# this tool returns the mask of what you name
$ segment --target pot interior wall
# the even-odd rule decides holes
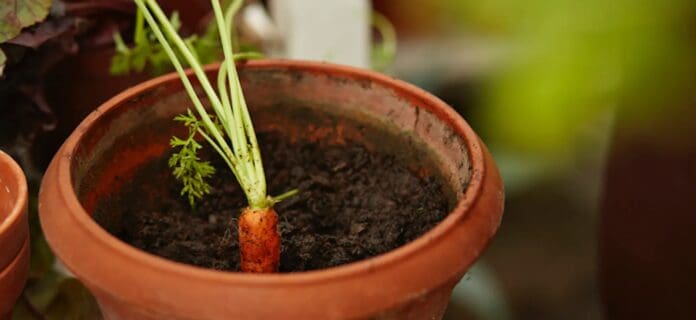
[[[463,195],[471,174],[466,144],[438,115],[431,113],[426,103],[397,89],[387,87],[373,79],[356,79],[349,75],[278,68],[242,68],[240,72],[245,93],[257,131],[278,131],[292,141],[306,139],[335,144],[356,141],[370,149],[393,154],[424,174],[439,176],[443,181],[452,207]],[[82,137],[73,159],[72,182],[80,201],[88,212],[93,212],[99,200],[116,191],[131,177],[138,168],[169,151],[168,141],[173,134],[183,135],[186,129],[173,123],[172,117],[192,107],[178,79],[174,79],[141,92],[138,96],[119,96],[110,102],[121,105],[106,112]]]

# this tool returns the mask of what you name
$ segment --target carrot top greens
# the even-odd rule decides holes
[[[276,197],[268,197],[265,174],[257,139],[241,86],[234,60],[251,57],[248,53],[235,54],[231,41],[234,14],[241,8],[243,0],[233,0],[223,13],[219,0],[211,0],[224,57],[217,74],[217,80],[214,85],[209,81],[193,48],[182,38],[155,0],[134,0],[146,21],[179,75],[184,87],[192,102],[194,108],[174,119],[189,127],[189,135],[184,139],[176,137],[171,138],[171,147],[180,149],[169,159],[169,166],[174,168],[174,176],[183,183],[181,194],[186,196],[192,205],[199,199],[210,191],[210,187],[204,180],[216,171],[208,162],[202,162],[196,153],[203,147],[195,140],[196,135],[202,136],[222,158],[234,175],[245,194],[251,209],[263,209],[271,207],[277,202],[295,194],[298,190],[293,190]],[[185,73],[184,63],[190,66],[210,103],[213,114],[209,114]]]

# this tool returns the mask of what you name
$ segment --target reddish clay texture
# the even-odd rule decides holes
[[[170,119],[190,106],[177,75],[172,74],[157,78],[130,89],[109,100],[84,120],[68,139],[54,158],[45,175],[39,199],[41,223],[48,241],[59,258],[95,294],[106,319],[440,319],[446,308],[452,288],[481,254],[497,230],[503,212],[503,190],[497,169],[488,151],[464,120],[442,101],[414,86],[370,71],[321,63],[275,60],[249,62],[240,66],[240,76],[256,128],[262,130],[280,129],[291,139],[331,136],[334,144],[350,140],[404,157],[421,173],[440,175],[451,199],[453,210],[443,221],[419,238],[399,248],[376,257],[323,270],[280,274],[259,274],[224,272],[190,266],[163,259],[138,250],[120,241],[99,226],[90,215],[99,199],[118,190],[139,167],[164,153],[171,134],[183,132]],[[217,65],[206,68],[210,77],[216,76]],[[415,152],[415,145],[424,145],[429,152]],[[378,136],[372,128],[391,134]]]
[[[0,320],[8,319],[14,305],[22,290],[28,275],[29,259],[29,233],[27,215],[27,186],[24,174],[20,167],[6,154],[0,150]]]
[[[241,270],[245,272],[260,273],[268,273],[277,272],[280,259],[280,237],[277,230],[278,216],[274,209],[257,210],[245,208],[239,218],[238,223],[241,263]]]

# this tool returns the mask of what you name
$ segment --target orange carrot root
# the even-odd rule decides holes
[[[240,252],[241,256],[241,269],[243,272],[258,273],[272,273],[278,271],[280,256],[280,237],[277,230],[278,216],[273,208],[263,209],[257,209],[245,208],[240,216],[238,223]]]

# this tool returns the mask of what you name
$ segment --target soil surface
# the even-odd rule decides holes
[[[364,259],[392,250],[420,236],[443,219],[450,210],[441,182],[431,177],[422,178],[392,156],[370,152],[356,144],[330,146],[306,142],[290,144],[276,134],[264,133],[259,136],[270,194],[276,195],[293,188],[299,188],[300,194],[274,206],[279,216],[279,230],[282,240],[280,272],[293,272],[326,268]],[[122,240],[140,249],[171,260],[213,269],[238,271],[239,265],[236,218],[246,203],[242,193],[232,175],[217,155],[206,154],[218,171],[209,182],[214,189],[192,210],[185,199],[179,195],[180,185],[171,175],[164,157],[140,170],[120,193],[100,204],[94,218]],[[113,207],[121,207],[120,217],[105,215]]]

